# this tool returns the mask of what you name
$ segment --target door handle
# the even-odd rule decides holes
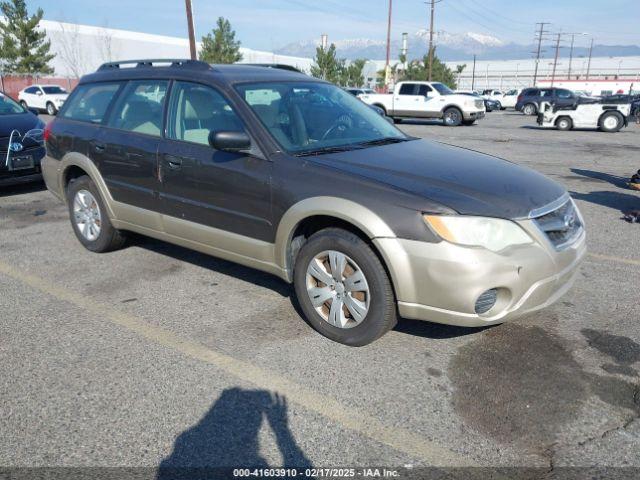
[[[182,158],[171,155],[165,155],[165,159],[169,168],[172,169],[176,170],[182,167]]]
[[[104,152],[106,149],[106,145],[101,143],[94,142],[94,150],[98,152]]]

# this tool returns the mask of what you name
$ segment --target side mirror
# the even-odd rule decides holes
[[[39,115],[39,110],[35,108],[28,108],[28,111],[33,114],[37,116]]]
[[[251,146],[251,141],[248,135],[243,131],[211,131],[208,138],[210,146],[216,150],[232,152],[236,152],[249,149]]]
[[[35,93],[39,96],[41,96],[44,94],[39,90]]]

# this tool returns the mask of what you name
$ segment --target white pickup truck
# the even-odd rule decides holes
[[[379,107],[385,110],[386,115],[398,121],[404,118],[436,118],[443,119],[444,124],[448,126],[471,125],[477,120],[485,116],[485,109],[483,99],[456,94],[445,85],[438,82],[404,81],[397,84],[392,94],[366,94],[359,97],[365,103]]]

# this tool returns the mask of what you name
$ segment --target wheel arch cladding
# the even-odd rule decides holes
[[[113,199],[102,176],[94,163],[87,157],[82,154],[75,152],[66,154],[61,161],[61,165],[60,169],[61,175],[61,180],[60,184],[63,189],[62,194],[66,197],[67,190],[69,181],[78,176],[86,175],[94,182],[102,198],[110,218],[115,218],[113,207]]]
[[[291,273],[290,248],[296,232],[300,232],[299,228],[305,221],[310,222],[321,219],[325,222],[335,218],[338,224],[332,226],[351,226],[350,230],[356,229],[355,233],[361,232],[368,240],[378,237],[395,237],[393,230],[376,214],[362,205],[349,200],[333,197],[315,197],[299,201],[287,210],[281,220],[276,233],[275,252],[275,263]],[[328,222],[322,225],[329,226]]]

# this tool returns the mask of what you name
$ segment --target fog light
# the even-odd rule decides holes
[[[475,304],[475,312],[478,314],[483,314],[489,311],[495,304],[497,300],[497,289],[490,289],[481,294],[478,298]]]

